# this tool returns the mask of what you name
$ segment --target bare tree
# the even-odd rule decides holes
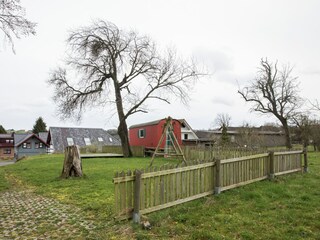
[[[228,128],[230,124],[231,119],[230,115],[222,113],[219,113],[216,118],[215,120],[215,124],[218,125],[222,132],[221,133],[221,140],[220,144],[225,146],[229,144],[230,143],[230,139],[228,133]]]
[[[220,128],[225,127],[229,127],[231,120],[231,116],[228,114],[223,113],[219,113],[215,119],[215,124],[219,126]]]
[[[253,126],[252,126],[248,123],[243,123],[243,124],[238,130],[238,134],[236,140],[236,142],[239,146],[244,147],[250,148],[252,149],[256,147],[261,147],[262,145],[262,140],[258,133],[258,129]]]
[[[311,131],[310,130],[311,134],[310,139],[314,147],[314,150],[320,151],[320,124],[319,120],[313,120],[313,121],[310,127]]]
[[[140,35],[136,32],[122,30],[112,23],[100,20],[89,26],[72,31],[68,39],[69,55],[66,63],[79,78],[73,85],[68,77],[66,69],[60,68],[56,69],[51,75],[49,83],[55,87],[55,93],[54,98],[58,105],[58,110],[62,117],[67,118],[74,117],[79,120],[84,110],[88,107],[114,104],[116,108],[119,121],[118,132],[121,140],[124,156],[132,156],[129,144],[127,125],[126,121],[129,116],[136,113],[148,111],[146,104],[149,100],[155,99],[168,103],[172,100],[171,96],[181,99],[185,104],[189,99],[189,90],[199,75],[195,66],[192,62],[183,61],[177,57],[174,51],[168,50],[161,54],[157,49],[154,42],[150,38]]]
[[[299,90],[297,81],[297,77],[293,77],[291,76],[293,68],[288,65],[284,66],[281,70],[278,69],[277,62],[275,64],[269,63],[267,59],[265,60],[261,59],[259,70],[256,78],[252,81],[250,86],[244,88],[238,92],[244,99],[244,100],[253,104],[251,110],[265,114],[272,114],[279,120],[283,127],[285,132],[287,148],[292,148],[291,140],[288,122],[295,116],[302,105],[302,98],[299,97]]]
[[[35,34],[36,23],[30,21],[25,18],[25,10],[20,4],[20,0],[0,0],[0,27],[6,39],[8,40],[12,47],[12,51],[15,52],[14,49],[13,37],[19,38],[22,36],[27,36],[31,34]]]
[[[315,100],[308,100],[309,105],[311,105],[310,107],[310,111],[314,111],[318,113],[319,113],[320,109],[320,103],[317,99]]]

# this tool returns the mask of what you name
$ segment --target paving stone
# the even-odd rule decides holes
[[[90,231],[96,227],[93,222],[84,218],[81,209],[71,206],[62,204],[55,200],[36,195],[28,192],[9,191],[0,193],[0,239],[69,239],[75,236],[80,239],[90,238]]]

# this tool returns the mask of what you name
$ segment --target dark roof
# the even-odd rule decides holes
[[[234,127],[231,126],[227,127],[228,131],[240,131],[249,129],[258,132],[282,132],[282,127],[272,126],[262,126],[258,127],[250,126],[246,126]],[[223,128],[219,128],[215,130],[220,130]]]
[[[156,125],[162,120],[164,119],[160,119],[158,120],[157,120],[149,122],[137,124],[130,126],[129,129],[141,127],[153,125]]]
[[[40,138],[45,142],[47,142],[48,136],[48,132],[39,132],[38,134],[39,138]]]
[[[156,125],[160,123],[160,121],[167,119],[168,118],[165,118],[161,119],[153,121],[142,123],[133,125],[129,127],[129,129],[142,127],[147,126]],[[172,118],[172,120],[177,121],[181,123],[184,122],[186,123],[187,122],[183,119],[176,119]],[[190,128],[191,130],[191,127]]]
[[[20,145],[25,141],[30,138],[33,134],[14,134],[14,138],[15,146],[19,146]]]
[[[32,138],[35,138],[44,144],[47,145],[47,143],[36,135],[37,134],[30,133],[32,134],[14,134],[14,145],[17,147],[24,143],[25,142]]]
[[[212,140],[215,133],[214,131],[204,130],[194,130],[195,133],[199,139],[204,140]]]
[[[10,148],[14,147],[14,141],[13,141],[14,139],[12,135],[13,134],[0,134],[0,148],[10,147]],[[9,141],[9,142],[7,141],[8,139]]]
[[[227,132],[228,134],[233,135],[239,135],[245,131],[249,130],[248,129],[259,135],[283,135],[283,132],[279,131],[265,131],[260,128],[252,127],[254,128],[236,127],[228,127]],[[210,140],[214,139],[214,136],[218,136],[222,134],[222,129],[216,129],[212,130],[194,130],[194,131],[200,140]]]
[[[281,135],[285,134],[281,131],[281,128],[276,128],[270,129],[262,127],[228,127],[227,129],[227,133],[235,135],[240,134],[249,130],[259,135]],[[221,128],[211,131],[214,132],[216,134],[222,134],[222,128]]]
[[[79,128],[57,127],[49,127],[49,135],[48,137],[51,141],[52,146],[53,144],[54,151],[59,152],[63,152],[68,145],[67,138],[72,138],[74,144],[81,147],[86,145],[84,138],[89,138],[92,145],[121,145],[119,140],[114,137],[106,131],[100,128]]]
[[[11,138],[12,139],[13,138],[12,134],[0,134],[0,138],[10,139]]]
[[[117,129],[108,129],[107,132],[115,138],[120,142],[121,142],[120,137],[118,133]]]

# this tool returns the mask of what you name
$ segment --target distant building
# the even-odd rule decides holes
[[[148,148],[156,148],[160,140],[164,130],[166,122],[166,119],[161,119],[159,120],[133,125],[129,127],[129,135],[130,145],[133,146],[142,146]],[[172,124],[174,129],[173,131],[176,138],[180,146],[181,144],[182,146],[181,131],[181,123],[180,121],[176,119],[172,119]],[[165,141],[163,141],[160,146],[160,148],[164,148],[165,146]]]
[[[129,127],[129,137],[131,146],[143,146],[147,148],[156,148],[158,144],[163,133],[164,128],[167,121],[165,117],[164,119],[162,119],[144,123],[133,125]],[[198,137],[190,126],[185,119],[172,119],[172,124],[174,129],[174,133],[179,145],[195,145],[198,141]],[[160,148],[165,148],[165,141],[163,141],[160,146]]]
[[[121,142],[120,135],[119,137],[118,130],[116,129],[109,129],[105,131],[109,132],[108,133],[120,142]]]
[[[79,128],[57,127],[50,127],[48,135],[47,142],[52,147],[54,152],[58,152],[62,153],[67,146],[73,145],[77,145],[81,147],[93,145],[99,146],[114,145],[121,145],[119,140],[107,132],[107,131],[100,128]]]
[[[39,138],[46,142],[47,142],[48,138],[48,136],[49,132],[39,132],[38,134]]]
[[[13,159],[14,157],[14,139],[13,134],[0,134],[0,159]]]
[[[195,145],[199,142],[199,138],[198,137],[194,131],[191,127],[187,122],[185,119],[179,119],[179,120],[181,124],[181,137],[183,145]]]
[[[228,134],[230,140],[230,144],[243,147],[245,146],[252,147],[268,147],[281,146],[285,146],[285,138],[284,134],[280,129],[266,130],[262,127],[228,127],[227,132],[227,136]],[[194,130],[199,139],[199,144],[207,146],[217,144],[221,141],[222,133],[222,129],[218,129],[214,130]]]
[[[40,138],[35,134],[31,133],[32,134],[14,134],[14,149],[15,159],[19,159],[25,156],[30,156],[47,153],[47,149],[49,146],[45,141]]]

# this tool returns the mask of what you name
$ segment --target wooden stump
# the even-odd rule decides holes
[[[61,174],[61,178],[78,177],[82,177],[82,163],[78,146],[74,145],[73,146],[69,146],[65,148],[65,155],[63,169]]]

